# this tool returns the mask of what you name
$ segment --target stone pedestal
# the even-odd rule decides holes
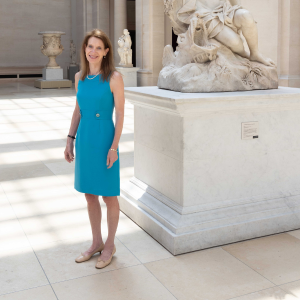
[[[34,86],[41,89],[48,88],[71,88],[72,86],[72,81],[70,80],[65,79],[61,80],[46,80],[38,79],[34,81]]]
[[[121,185],[120,207],[123,212],[165,247],[174,255],[300,228],[300,129],[300,89],[282,88],[274,90],[219,93],[182,93],[159,89],[152,87],[125,88],[125,98],[134,105],[135,132],[134,137],[134,177],[129,181]]]
[[[63,69],[61,68],[43,68],[43,79],[39,79],[34,81],[34,86],[41,89],[46,88],[61,88],[72,87],[72,81],[67,79],[63,79]]]
[[[51,69],[53,68],[43,68],[43,80],[63,80],[63,69],[61,68]]]
[[[39,79],[34,82],[34,86],[41,89],[46,88],[53,88],[72,87],[72,81],[63,78],[63,69],[58,65],[56,61],[56,57],[61,54],[64,49],[61,43],[61,35],[65,35],[65,32],[57,31],[44,31],[39,33],[39,35],[43,35],[43,44],[40,48],[42,53],[49,58],[49,62],[43,70],[43,79]]]
[[[123,76],[124,86],[127,87],[137,87],[137,71],[140,69],[137,67],[128,68],[122,67],[116,67],[117,71],[118,71],[125,76]]]

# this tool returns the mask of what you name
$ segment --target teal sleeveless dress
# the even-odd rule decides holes
[[[120,176],[119,153],[119,148],[117,148],[118,159],[113,164],[111,168],[106,165],[108,152],[110,151],[114,137],[115,129],[113,121],[114,97],[108,81],[103,82],[101,73],[91,80],[85,78],[84,81],[79,80],[78,84],[77,99],[80,110],[81,119],[79,124],[75,141],[75,169],[74,188],[81,193],[87,193],[102,196],[120,196]]]

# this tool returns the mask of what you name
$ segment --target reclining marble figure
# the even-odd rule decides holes
[[[158,87],[183,92],[212,92],[278,88],[278,77],[275,63],[269,58],[264,57],[258,48],[258,32],[256,23],[250,12],[239,5],[239,0],[164,0],[165,10],[171,21],[174,33],[178,36],[177,40],[178,46],[174,52],[172,46],[168,45],[164,48],[163,61],[163,68],[159,74]]]

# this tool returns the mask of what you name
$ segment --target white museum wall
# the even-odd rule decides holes
[[[43,43],[42,36],[37,32],[53,30],[67,32],[61,37],[61,42],[64,48],[63,53],[57,57],[56,61],[64,70],[64,78],[67,78],[67,67],[70,61],[70,51],[69,51],[71,35],[71,0],[65,0],[1,0],[0,3],[0,67],[37,66],[43,66],[47,64],[49,59],[41,53],[40,47]]]
[[[153,86],[157,85],[158,77],[159,73],[162,68],[162,59],[165,42],[165,32],[164,9],[164,2],[160,0],[144,0],[142,1],[136,1],[136,66],[140,68],[138,72],[138,86]]]
[[[281,8],[282,14],[281,21],[282,25],[280,47],[281,45],[281,54],[280,58],[281,62],[281,71],[280,75],[281,81],[281,85],[293,87],[300,87],[300,21],[299,17],[300,5],[300,0],[281,0]]]

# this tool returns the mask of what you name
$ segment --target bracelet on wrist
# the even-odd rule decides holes
[[[68,137],[73,138],[71,139],[76,139],[74,136],[68,135]]]
[[[111,148],[109,149],[117,152],[117,150],[115,149]]]

